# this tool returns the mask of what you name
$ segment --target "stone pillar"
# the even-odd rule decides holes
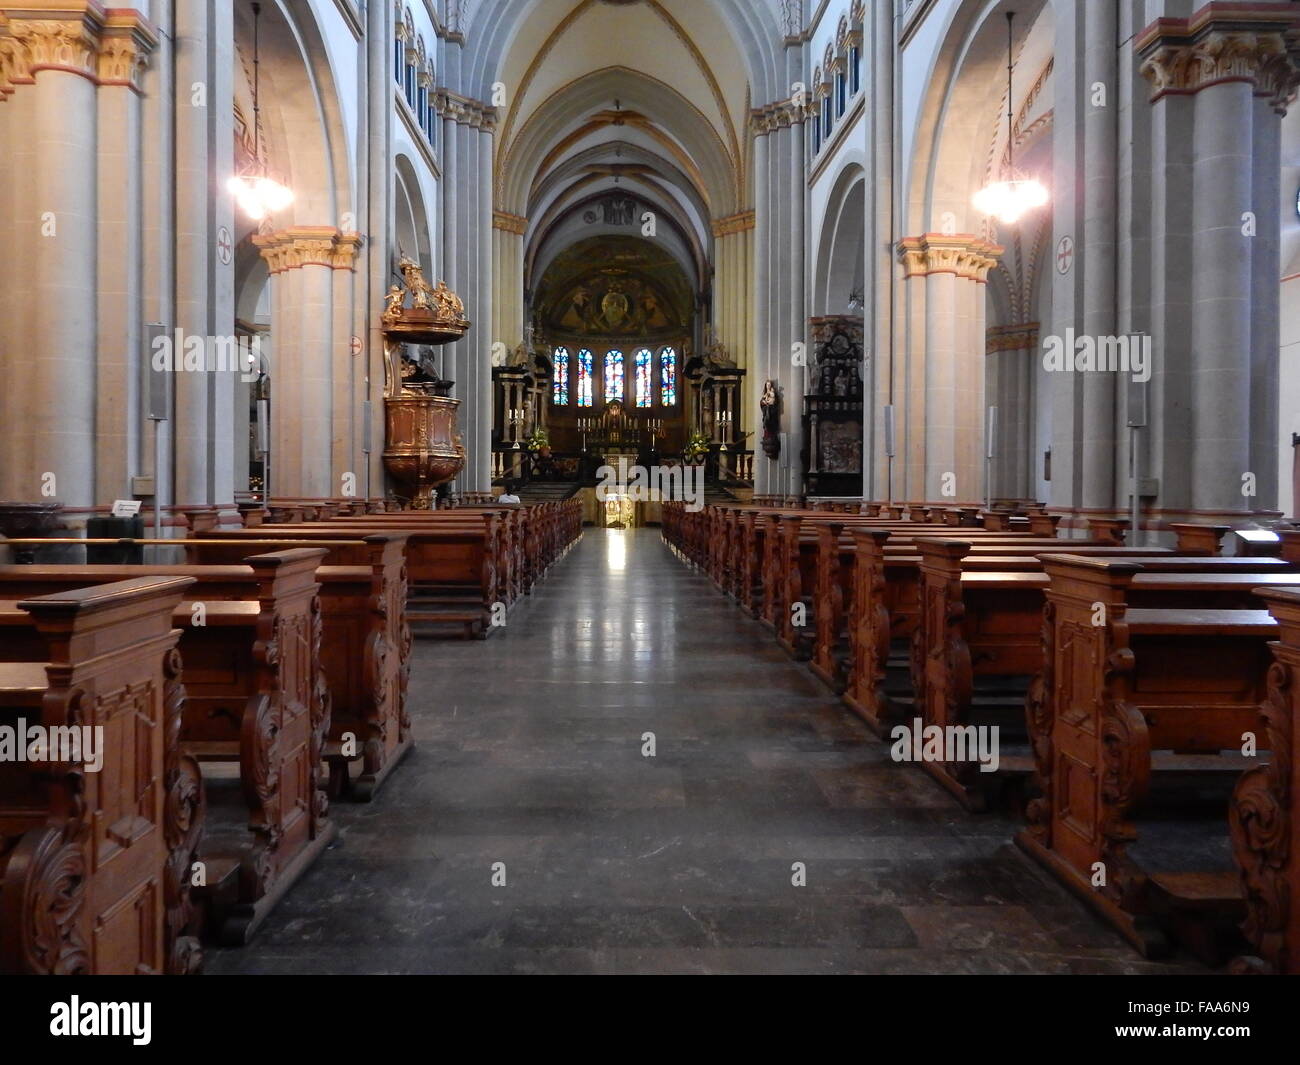
[[[987,275],[1004,249],[976,236],[927,234],[902,240],[898,248],[908,300],[907,349],[901,387],[909,402],[905,418],[900,419],[898,447],[903,466],[896,466],[895,498],[937,500],[944,498],[945,474],[954,474],[954,481],[947,482],[954,497],[968,502],[983,497],[984,424],[985,286]]]
[[[217,253],[220,228],[234,231],[233,205],[218,176],[233,172],[233,8],[229,5],[207,6],[176,4],[174,53],[176,76],[174,105],[176,213],[175,254],[175,320],[168,324],[188,337],[230,337],[234,334],[233,264],[221,264]],[[234,424],[232,375],[216,372],[175,374],[172,428],[175,500],[180,503],[230,502],[233,496],[232,444]],[[192,96],[196,83],[206,89],[206,106],[194,106]]]
[[[110,11],[104,25],[99,63],[98,128],[112,133],[99,139],[97,221],[99,286],[97,346],[96,499],[101,504],[132,496],[131,476],[141,472],[143,424],[142,388],[144,384],[143,287],[142,114],[139,81],[156,40],[132,12]]]
[[[1139,34],[1135,47],[1150,85],[1157,153],[1152,166],[1158,220],[1188,212],[1179,229],[1191,235],[1153,259],[1153,291],[1164,297],[1165,320],[1156,323],[1156,356],[1167,382],[1152,407],[1165,450],[1158,454],[1163,513],[1193,511],[1197,517],[1230,516],[1270,510],[1277,502],[1276,397],[1278,266],[1273,236],[1280,227],[1275,181],[1279,119],[1298,85],[1292,4],[1268,3],[1244,6],[1211,3],[1187,19],[1161,19]],[[1159,333],[1173,309],[1181,309],[1185,324]],[[1252,474],[1257,490],[1254,498],[1243,495],[1243,480]],[[1186,480],[1177,475],[1179,463],[1190,471]],[[1173,293],[1185,291],[1185,305]]]
[[[889,464],[884,441],[884,406],[897,402],[891,387],[894,341],[901,321],[900,306],[894,299],[898,271],[894,258],[894,184],[895,178],[894,121],[897,105],[894,80],[898,50],[891,4],[872,4],[870,32],[874,106],[869,107],[872,182],[869,188],[870,208],[866,223],[864,279],[872,292],[864,307],[867,364],[864,376],[864,498],[883,501],[889,494]]]
[[[771,308],[767,301],[767,293],[771,283],[774,266],[774,252],[773,227],[766,217],[770,207],[769,136],[756,135],[753,146],[756,217],[754,273],[754,338],[753,363],[756,377],[761,376],[763,380],[776,379],[772,347]],[[780,460],[774,461],[760,453],[755,474],[755,491],[760,494],[776,494],[783,491],[780,475]],[[780,421],[782,432],[786,431],[791,417],[799,417],[799,398],[782,395]],[[703,396],[701,388],[696,395],[696,426],[703,428]]]
[[[0,497],[31,500],[42,498],[43,474],[54,474],[52,498],[73,506],[90,505],[102,495],[123,490],[125,440],[119,437],[109,459],[114,476],[97,485],[96,396],[99,373],[100,237],[129,240],[122,230],[101,234],[96,213],[100,180],[98,83],[113,97],[137,88],[148,56],[159,40],[150,25],[133,10],[109,11],[85,0],[0,7],[0,103],[5,111],[5,183],[0,193],[8,259],[0,315],[0,344],[13,381],[22,387],[7,389],[0,412]],[[119,319],[103,364],[125,395],[128,325]],[[138,258],[126,281],[138,290]],[[113,426],[122,425],[127,413],[119,410]],[[129,184],[124,209],[131,210]],[[135,162],[121,164],[135,173]]]
[[[271,334],[276,348],[271,377],[271,485],[276,497],[328,497],[338,495],[341,471],[332,469],[336,420],[345,420],[348,411],[334,409],[335,343],[349,344],[351,339],[334,337],[334,270],[351,270],[361,239],[328,226],[312,227],[300,226],[252,238],[268,265],[271,276]]]
[[[1032,430],[1033,426],[1032,393],[1032,377],[1038,350],[1038,322],[988,329],[987,349],[989,393],[986,404],[998,407],[992,489],[993,497],[1030,498],[1033,494]]]
[[[479,492],[489,492],[491,488],[492,374],[492,345],[495,339],[487,327],[493,320],[493,153],[493,131],[496,121],[485,116],[474,130],[479,194],[477,220],[477,254],[478,304],[475,312],[485,328],[479,332],[474,346],[477,380],[477,419],[474,436],[465,435],[467,455],[466,464],[470,472],[466,482]]]
[[[1081,333],[1097,338],[1116,336],[1116,244],[1118,99],[1107,99],[1106,106],[1094,106],[1092,86],[1101,84],[1110,98],[1117,96],[1117,5],[1107,3],[1077,5],[1075,9],[1083,30],[1082,78],[1071,91],[1074,116],[1084,135],[1073,146],[1078,153],[1075,170],[1081,173],[1082,251],[1077,263],[1078,298],[1082,301]],[[1114,510],[1126,506],[1128,479],[1116,476],[1123,432],[1116,419],[1118,385],[1127,378],[1115,373],[1087,373],[1081,380],[1080,505],[1086,509]],[[1064,24],[1058,28],[1058,49],[1063,42],[1060,34],[1070,28]]]
[[[759,472],[761,494],[801,494],[802,412],[806,367],[795,365],[792,355],[794,342],[807,343],[805,247],[806,213],[806,146],[803,109],[784,100],[763,109],[754,121],[755,145],[755,306],[759,320],[753,362],[756,377],[755,395],[761,393],[763,380],[774,379],[781,388],[781,427],[787,443],[778,462],[762,459]]]
[[[360,488],[369,498],[386,496],[386,478],[382,457],[385,441],[385,419],[384,398],[386,350],[379,307],[387,290],[393,266],[391,229],[395,224],[395,212],[390,208],[394,200],[395,176],[391,162],[391,129],[394,119],[393,88],[394,84],[391,6],[385,3],[369,3],[366,8],[366,106],[363,112],[365,136],[364,166],[360,168],[361,203],[369,245],[366,258],[367,281],[364,302],[359,317],[368,324],[366,375],[369,389],[363,398],[371,403],[368,478]]]

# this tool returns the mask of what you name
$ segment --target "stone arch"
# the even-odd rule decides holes
[[[854,163],[845,167],[837,177],[822,223],[813,296],[813,302],[819,315],[847,314],[850,291],[864,284],[866,197],[866,171],[861,165]]]

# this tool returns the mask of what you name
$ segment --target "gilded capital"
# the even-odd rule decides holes
[[[720,238],[730,235],[755,229],[755,211],[751,209],[734,214],[726,217],[714,219],[712,223],[712,232],[715,237]]]
[[[1005,249],[978,236],[966,234],[950,235],[930,233],[915,237],[905,238],[899,242],[897,253],[906,278],[943,273],[951,273],[958,277],[982,283],[986,281],[988,273],[996,264]]]
[[[1141,33],[1134,45],[1142,60],[1141,72],[1152,85],[1151,103],[1170,95],[1191,95],[1213,85],[1235,82],[1249,84],[1254,95],[1268,100],[1279,114],[1284,114],[1300,87],[1300,41],[1297,37],[1297,20],[1286,4],[1247,5],[1211,3],[1189,19],[1160,19]]]
[[[1039,341],[1039,322],[1029,322],[1020,324],[992,327],[988,328],[986,336],[986,353],[991,354],[1010,351],[1032,351],[1037,349]]]
[[[528,219],[508,212],[493,210],[493,228],[521,236],[527,233]]]
[[[56,70],[78,74],[99,85],[122,85],[140,90],[140,80],[159,39],[156,31],[140,13],[131,9],[106,9],[91,0],[53,0],[46,2],[0,8],[0,101],[12,93],[16,85],[33,83],[39,70]]]
[[[344,233],[332,227],[314,227],[300,226],[266,234],[254,235],[251,239],[267,262],[270,274],[274,274],[311,265],[350,270],[354,269],[355,259],[362,245],[361,235],[354,233]]]

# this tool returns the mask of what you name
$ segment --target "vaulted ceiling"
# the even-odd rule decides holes
[[[776,76],[781,40],[776,0],[483,0],[475,9],[470,27],[469,83],[488,96],[497,82],[507,90],[497,135],[495,208],[528,218],[526,261],[531,279],[570,246],[593,235],[593,206],[615,194],[636,199],[635,233],[640,234],[645,210],[653,213],[656,232],[647,235],[678,260],[696,284],[706,283],[712,240],[712,221],[747,208],[746,125],[751,105],[764,102]]]

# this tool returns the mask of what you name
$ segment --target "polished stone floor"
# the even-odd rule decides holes
[[[249,948],[209,952],[207,970],[214,973],[636,972],[1105,973],[1199,971],[1184,957],[1167,966],[1145,962],[1010,844],[1014,823],[1000,816],[970,817],[915,767],[902,766],[756,623],[668,551],[656,531],[587,531],[582,541],[509,616],[506,629],[485,642],[418,642],[411,686],[417,748],[370,806],[336,804],[341,839],[290,893]]]

